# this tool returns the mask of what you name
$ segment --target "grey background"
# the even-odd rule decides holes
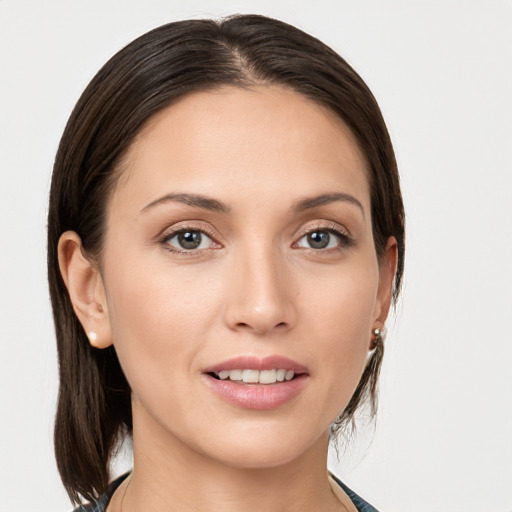
[[[52,428],[57,386],[56,358],[46,281],[45,258],[45,224],[47,195],[53,157],[67,117],[83,88],[103,63],[123,45],[150,28],[176,19],[254,12],[274,16],[301,27],[334,47],[357,69],[375,93],[387,121],[396,148],[408,216],[408,242],[404,296],[395,321],[391,320],[381,390],[381,405],[376,429],[362,428],[354,444],[330,463],[346,482],[384,512],[503,512],[512,510],[512,407],[511,403],[512,285],[511,172],[512,154],[512,2],[508,0],[263,1],[77,0],[0,0],[0,512],[53,512],[70,510],[53,461]],[[121,459],[118,471],[130,463]]]

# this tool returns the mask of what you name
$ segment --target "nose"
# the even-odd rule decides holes
[[[247,251],[237,256],[230,271],[228,297],[224,312],[226,325],[232,330],[243,331],[258,335],[264,335],[276,331],[286,331],[295,325],[297,318],[297,313],[293,299],[295,295],[292,289],[285,261],[270,246],[262,250],[254,251]]]

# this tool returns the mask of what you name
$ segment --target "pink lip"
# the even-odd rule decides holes
[[[205,369],[203,375],[205,382],[216,394],[229,403],[245,409],[260,410],[269,410],[278,408],[285,405],[299,395],[309,378],[307,368],[287,358],[280,356],[270,356],[261,359],[253,356],[241,356],[219,363]],[[296,374],[295,378],[289,381],[277,382],[273,384],[248,384],[218,379],[208,374],[217,373],[223,370],[234,370],[236,369],[252,369],[257,370],[282,369],[293,370]]]
[[[277,355],[268,356],[263,358],[259,358],[254,356],[249,355],[247,356],[239,356],[211,366],[203,370],[203,373],[218,373],[223,370],[250,369],[262,371],[262,370],[279,369],[293,370],[297,374],[307,373],[307,368],[285,357]]]

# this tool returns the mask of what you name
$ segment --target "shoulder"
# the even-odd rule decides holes
[[[342,488],[344,492],[348,495],[359,512],[379,512],[375,508],[350,489],[333,474],[329,471],[329,475],[334,482],[340,487]]]
[[[119,486],[127,477],[130,473],[126,473],[113,481],[111,483],[103,495],[95,502],[79,506],[72,512],[105,512],[106,509],[115,491]]]

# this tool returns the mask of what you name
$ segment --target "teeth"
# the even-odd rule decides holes
[[[241,370],[233,370],[228,372],[229,374],[229,378],[232,380],[240,381],[243,380],[243,371]]]
[[[239,368],[235,370],[222,370],[217,375],[221,380],[242,381],[246,383],[273,384],[277,382],[289,381],[293,378],[295,374],[293,370],[279,369],[263,370],[261,371],[249,369],[240,370]]]
[[[259,383],[264,384],[268,384],[275,383],[277,379],[276,378],[276,370],[264,370],[260,372],[259,379]]]
[[[248,383],[258,383],[259,377],[259,373],[257,370],[253,370],[245,369],[247,370],[243,370],[243,382]]]

